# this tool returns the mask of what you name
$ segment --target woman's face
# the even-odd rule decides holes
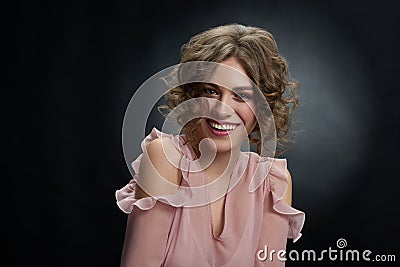
[[[200,141],[204,138],[209,138],[213,140],[216,146],[216,152],[225,152],[231,150],[240,146],[243,141],[253,130],[256,125],[256,119],[253,110],[255,110],[255,104],[253,86],[244,69],[241,65],[238,60],[232,57],[220,63],[229,67],[217,67],[209,83],[206,83],[202,89],[201,97],[209,98],[210,116],[214,119],[206,118],[200,118],[200,130],[196,132],[196,139]],[[220,86],[222,84],[227,86]]]

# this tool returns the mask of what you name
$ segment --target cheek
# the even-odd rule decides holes
[[[249,106],[248,107],[247,105],[240,108],[237,113],[244,123],[245,123],[246,127],[252,127],[254,124],[255,126],[256,119],[254,114],[252,110]]]

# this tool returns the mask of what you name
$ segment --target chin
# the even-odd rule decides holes
[[[210,139],[215,143],[217,152],[218,153],[228,152],[235,148],[239,146],[240,147],[243,141],[247,136],[243,134],[245,130],[242,126],[241,129],[237,129],[237,131],[229,136],[221,137],[216,136],[211,133],[208,128],[207,122],[203,120],[201,124],[201,131],[198,132],[199,141],[205,138],[209,138]]]

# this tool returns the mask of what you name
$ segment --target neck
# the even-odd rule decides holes
[[[227,172],[223,175],[230,177],[233,170],[237,162],[238,158],[240,154],[240,146],[227,151],[221,152],[217,152],[214,159],[210,165],[204,169],[208,177],[210,183],[219,177],[225,172]],[[199,159],[200,166],[204,167],[208,163],[206,158],[202,159],[199,151],[197,149],[196,153],[197,159]]]

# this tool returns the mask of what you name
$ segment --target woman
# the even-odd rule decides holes
[[[132,164],[136,175],[125,187],[116,192],[117,203],[122,210],[129,214],[121,262],[122,266],[284,266],[285,250],[287,238],[299,239],[304,222],[304,213],[291,207],[291,178],[285,159],[274,158],[283,151],[277,151],[273,157],[261,157],[264,153],[262,130],[265,126],[264,121],[272,119],[279,150],[288,142],[289,116],[298,103],[294,90],[297,84],[288,81],[288,69],[286,61],[280,56],[273,36],[263,29],[235,24],[229,24],[210,29],[193,37],[183,46],[181,63],[205,61],[219,63],[208,82],[184,84],[168,91],[165,96],[167,107],[170,111],[191,99],[206,99],[208,109],[213,115],[193,119],[183,125],[184,135],[176,136],[161,132],[155,128],[142,142],[143,153]],[[257,152],[240,152],[240,145],[246,137],[257,146]],[[260,107],[261,97],[266,99],[269,113]],[[287,91],[292,94],[284,96]],[[254,91],[254,85],[259,89]]]

